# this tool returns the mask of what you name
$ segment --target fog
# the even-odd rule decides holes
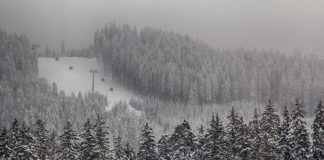
[[[0,0],[0,27],[9,32],[23,33],[29,37],[31,41],[39,43],[42,47],[58,48],[62,39],[66,42],[68,48],[73,48],[86,47],[92,43],[94,31],[112,22],[119,24],[129,24],[138,28],[145,26],[149,26],[164,30],[171,30],[182,34],[186,34],[203,41],[216,48],[241,47],[247,48],[270,49],[280,50],[286,52],[290,52],[296,49],[306,53],[324,53],[324,1],[282,0],[163,0],[27,0]]]

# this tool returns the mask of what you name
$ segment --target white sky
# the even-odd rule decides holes
[[[257,48],[269,48],[281,50],[287,52],[297,49],[307,53],[319,53],[324,55],[324,0],[278,0],[0,0],[0,27],[9,32],[25,33],[32,41],[40,43],[43,49],[47,45],[52,48],[58,48],[62,39],[64,39],[68,48],[74,48],[85,47],[93,41],[93,34],[95,30],[101,28],[106,24],[113,22],[120,24],[130,24],[138,27],[145,26],[149,26],[160,29],[173,31],[188,35],[206,42],[214,47],[221,48],[234,47]]]

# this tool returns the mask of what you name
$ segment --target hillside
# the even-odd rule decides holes
[[[323,58],[313,55],[306,55],[296,50],[293,54],[283,53],[273,50],[242,49],[215,49],[202,42],[188,36],[179,34],[171,31],[163,31],[148,27],[137,29],[127,25],[119,26],[111,23],[95,33],[94,45],[95,53],[99,59],[103,62],[105,71],[112,73],[114,79],[116,79],[128,88],[144,95],[155,96],[163,100],[170,100],[186,104],[197,104],[201,105],[218,104],[224,104],[235,101],[256,101],[264,104],[270,99],[281,107],[286,105],[288,106],[295,101],[295,98],[299,98],[305,105],[307,111],[313,111],[319,101],[324,97],[323,91],[324,87],[322,83],[324,79],[323,72],[324,65]]]
[[[60,90],[64,90],[67,95],[72,93],[76,94],[79,92],[85,93],[92,90],[92,73],[88,72],[92,69],[99,71],[95,75],[95,91],[107,96],[108,102],[108,106],[110,107],[119,101],[127,101],[131,98],[136,96],[131,92],[112,80],[110,75],[104,73],[101,66],[97,63],[96,59],[73,57],[67,57],[63,58],[59,58],[59,60],[55,60],[54,58],[39,58],[38,61],[39,72],[39,76],[47,79],[49,83],[56,83]],[[69,69],[70,65],[74,69]],[[110,91],[110,88],[113,88],[113,91]]]

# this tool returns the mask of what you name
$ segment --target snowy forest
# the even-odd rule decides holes
[[[196,135],[192,130],[189,123],[185,120],[174,128],[174,133],[163,135],[156,141],[152,129],[147,122],[142,127],[137,151],[127,142],[123,142],[120,136],[109,139],[109,133],[105,122],[99,114],[95,120],[87,119],[83,126],[82,132],[78,132],[73,129],[74,124],[69,121],[65,123],[60,135],[50,132],[46,127],[46,122],[38,119],[29,126],[14,119],[9,129],[3,128],[0,135],[0,158],[5,159],[90,159],[147,160],[192,159],[204,159],[208,160],[221,159],[287,159],[324,159],[323,151],[324,107],[320,101],[315,110],[315,118],[312,124],[312,135],[307,130],[306,122],[303,120],[305,113],[304,106],[300,104],[297,98],[294,108],[291,113],[284,106],[282,120],[278,114],[277,110],[270,101],[261,115],[256,109],[252,115],[253,119],[249,122],[244,122],[242,118],[233,106],[227,116],[229,124],[224,125],[218,114],[213,114],[207,127],[202,125]]]
[[[324,85],[322,85],[324,78],[321,73],[323,72],[323,58],[316,56],[307,56],[297,51],[293,54],[284,54],[276,51],[270,50],[228,49],[212,49],[207,45],[188,36],[183,36],[176,33],[158,30],[148,27],[138,30],[128,25],[120,26],[115,24],[111,24],[98,31],[95,34],[94,46],[96,55],[102,58],[106,70],[111,70],[115,78],[129,88],[135,90],[144,95],[153,95],[165,100],[177,101],[194,104],[202,104],[223,103],[242,100],[264,102],[270,99],[276,102],[281,106],[286,105],[297,97],[301,99],[309,109],[314,109],[318,101],[324,97],[323,93]]]
[[[300,2],[281,2],[280,6],[272,7],[272,3],[253,2],[233,2],[229,0],[195,2],[190,0],[184,0],[182,8],[167,1],[154,4],[148,0],[137,0],[133,2],[98,0],[94,3],[83,0],[71,0],[55,2],[37,0],[10,2],[0,1],[0,160],[324,160],[324,59],[323,36],[324,14],[313,8],[311,13],[298,14],[302,8],[309,6]],[[299,4],[301,9],[288,7]]]
[[[130,99],[129,105],[140,111],[143,116],[139,116],[129,110],[125,101],[114,104],[112,109],[106,111],[107,97],[97,92],[92,92],[67,95],[54,83],[49,86],[46,79],[37,77],[37,50],[24,35],[9,34],[2,30],[0,35],[1,49],[1,63],[0,71],[1,83],[1,113],[0,158],[5,159],[142,159],[148,160],[161,159],[310,159],[324,159],[324,108],[321,102],[320,73],[321,59],[317,57],[309,58],[300,54],[286,55],[269,51],[233,50],[213,50],[206,45],[187,36],[182,36],[174,33],[145,28],[138,32],[126,25],[121,28],[113,24],[95,33],[94,45],[96,57],[102,61],[107,72],[112,71],[114,79],[131,89],[142,95],[142,100]],[[264,99],[275,99],[280,104],[291,104],[287,107],[275,107],[273,103]],[[254,113],[249,115],[239,110],[244,110],[244,106],[236,105],[247,105],[245,110],[249,111],[253,107]],[[298,90],[299,85],[307,83],[307,87]],[[305,120],[306,110],[311,120]],[[283,94],[286,96],[275,96],[277,92]],[[242,103],[227,103],[239,100]],[[316,99],[308,94],[318,95]],[[249,104],[250,100],[258,102]],[[282,102],[285,98],[289,102]]]

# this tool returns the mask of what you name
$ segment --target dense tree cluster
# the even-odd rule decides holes
[[[145,119],[151,122],[152,127],[155,131],[155,136],[161,136],[163,132],[169,133],[169,131],[176,127],[177,123],[185,119],[189,122],[191,127],[194,129],[200,128],[201,124],[208,124],[213,113],[217,112],[221,119],[225,119],[224,122],[227,123],[226,114],[232,108],[228,106],[236,106],[239,113],[243,116],[244,120],[249,121],[253,118],[250,115],[254,108],[256,108],[263,111],[264,105],[260,103],[242,102],[242,101],[225,104],[221,104],[205,105],[204,106],[198,105],[186,105],[181,103],[170,101],[164,101],[159,99],[155,97],[147,97],[142,100],[131,99],[129,103],[132,107],[141,112],[145,115]]]
[[[79,57],[90,58],[94,58],[95,56],[93,52],[94,51],[93,47],[79,49],[62,49],[63,47],[62,45],[61,51],[58,51],[54,49],[50,49],[49,47],[46,47],[45,51],[43,51],[39,52],[38,56],[43,57],[53,57],[51,58],[58,57]]]
[[[177,34],[173,32],[169,32],[153,29],[148,27],[138,30],[127,25],[121,26],[111,24],[96,32],[94,42],[94,47],[96,55],[104,62],[106,70],[112,72],[114,77],[126,86],[145,95],[154,95],[162,99],[192,103],[204,104],[219,103],[241,100],[256,100],[260,102],[264,102],[271,99],[282,105],[286,105],[288,100],[299,96],[306,106],[316,106],[315,102],[323,98],[323,85],[320,84],[324,81],[323,71],[324,65],[322,58],[315,56],[305,56],[297,51],[293,54],[284,54],[269,50],[224,49],[212,49],[207,45],[190,37]]]
[[[47,45],[45,49],[46,50],[39,51],[38,54],[39,57],[50,57],[54,58],[54,57],[59,59],[59,57],[80,57],[89,58],[93,58],[95,57],[94,52],[94,50],[92,46],[86,48],[74,49],[68,49],[66,44],[64,40],[62,40],[60,44],[60,50],[58,51],[59,50],[52,48],[51,50]]]
[[[4,31],[0,29],[0,58],[1,56],[0,63],[0,81],[8,81],[12,83],[18,83],[14,81],[18,76],[22,77],[30,74],[37,75],[37,61],[36,48],[31,45],[27,37],[23,35],[12,34],[8,34]]]
[[[315,112],[316,116],[313,123],[313,132],[312,137],[313,145],[311,145],[309,132],[306,128],[306,124],[303,116],[305,112],[302,104],[297,100],[291,113],[285,106],[284,108],[282,124],[276,109],[270,101],[261,115],[256,110],[253,115],[253,119],[248,123],[245,122],[234,106],[229,112],[227,117],[228,121],[225,127],[217,114],[213,114],[207,127],[201,126],[197,134],[192,130],[189,124],[186,120],[176,126],[170,135],[162,135],[157,142],[152,129],[147,122],[142,126],[140,131],[141,135],[137,144],[139,150],[133,149],[130,144],[123,140],[118,136],[112,140],[106,124],[101,116],[99,116],[93,120],[87,119],[83,126],[83,130],[79,132],[75,131],[72,123],[68,121],[64,124],[62,132],[56,141],[55,135],[51,135],[49,130],[45,126],[45,122],[39,119],[33,124],[26,125],[15,119],[9,129],[3,128],[0,135],[0,159],[88,159],[149,160],[159,159],[164,160],[179,159],[177,160],[200,159],[210,160],[221,159],[238,159],[242,160],[259,159],[296,159],[300,160],[307,159],[323,159],[324,147],[321,137],[324,137],[323,128],[324,121],[323,116],[323,107],[320,102]]]
[[[106,97],[97,93],[80,93],[77,95],[66,95],[64,91],[60,91],[55,83],[51,87],[45,79],[39,78],[37,76],[38,63],[37,62],[37,51],[35,45],[30,44],[29,40],[23,35],[9,34],[2,30],[0,30],[0,109],[0,117],[1,125],[8,125],[13,121],[13,117],[17,117],[21,121],[27,124],[29,124],[40,118],[46,120],[50,129],[61,129],[63,122],[68,120],[76,122],[80,125],[83,123],[83,117],[95,117],[96,114],[104,112],[107,105],[107,101]]]
[[[313,138],[313,148],[312,146],[313,153],[313,157],[316,159],[324,159],[324,144],[323,146],[324,140],[324,108],[321,102],[321,100],[315,111],[315,117],[313,125],[312,124],[313,132],[312,136]]]

